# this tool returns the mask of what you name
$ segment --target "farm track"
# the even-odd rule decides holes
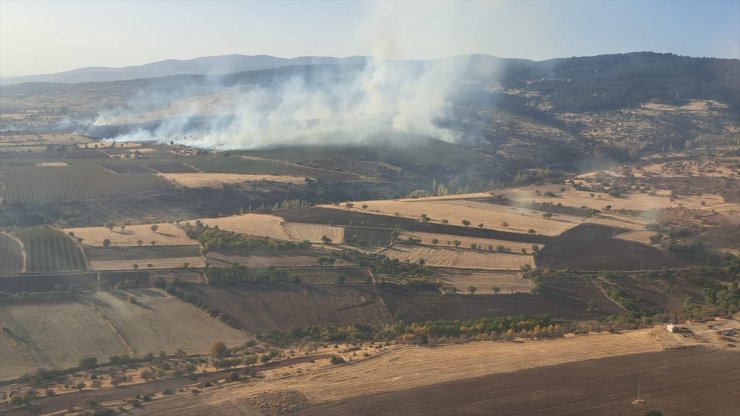
[[[168,389],[175,390],[193,385],[216,381],[225,378],[232,370],[221,370],[202,375],[194,382],[190,376],[157,380],[152,382],[122,386],[115,388],[84,391],[39,398],[30,401],[31,405],[28,409],[22,409],[0,413],[4,415],[32,415],[53,413],[67,409],[71,403],[80,403],[90,399],[100,402],[108,402],[133,398],[138,395],[152,395]],[[272,362],[253,367],[258,371],[270,370],[307,362],[314,360],[329,358],[331,354],[319,354],[294,358]]]

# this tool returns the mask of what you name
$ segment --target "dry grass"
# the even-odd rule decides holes
[[[323,236],[327,236],[335,242],[342,242],[344,235],[344,228],[317,224],[287,223],[281,217],[264,214],[245,214],[226,217],[200,219],[203,223],[212,227],[217,226],[221,229],[251,235],[264,236],[277,239],[299,241],[308,240],[314,243],[320,243]]]
[[[72,232],[75,237],[83,238],[83,245],[102,247],[104,239],[109,239],[112,246],[139,246],[138,241],[141,240],[143,245],[150,245],[153,240],[158,245],[192,245],[197,243],[185,235],[184,231],[173,224],[162,223],[158,225],[157,233],[151,230],[151,224],[131,225],[126,226],[122,231],[119,226],[114,227],[113,231],[104,227],[89,227],[66,229],[62,230],[66,233]]]
[[[184,257],[170,258],[148,259],[117,260],[97,261],[88,261],[88,268],[92,271],[115,270],[131,270],[135,269],[134,264],[138,265],[138,269],[158,269],[181,268],[186,262],[191,267],[197,267],[195,268],[205,267],[205,258],[200,256],[198,257]]]
[[[443,198],[362,201],[354,202],[353,210],[391,216],[398,216],[417,219],[424,213],[431,218],[431,222],[440,222],[446,219],[450,225],[462,226],[462,220],[469,220],[474,228],[482,223],[486,229],[494,229],[514,232],[527,233],[529,229],[534,229],[537,233],[547,235],[556,235],[580,223],[580,218],[567,215],[557,215],[550,219],[543,218],[542,213],[530,209],[504,206],[473,201],[454,196]],[[326,205],[325,208],[346,209],[344,206]],[[367,205],[367,209],[362,209],[362,205]],[[504,227],[504,223],[508,223],[508,227]]]
[[[500,289],[500,293],[505,294],[524,292],[529,292],[531,287],[531,281],[521,277],[520,273],[481,271],[458,270],[454,271],[446,271],[437,275],[462,292],[466,292],[471,285],[477,288],[476,294],[490,294],[494,293],[493,288],[496,287]]]
[[[301,177],[285,175],[255,175],[222,173],[159,173],[159,176],[164,178],[177,185],[181,186],[194,188],[201,187],[220,187],[224,185],[234,184],[255,181],[268,181],[295,184],[298,185],[305,183],[305,178]]]
[[[246,266],[253,267],[264,267],[273,266],[280,267],[303,266],[315,266],[317,257],[305,255],[288,255],[282,254],[270,255],[266,253],[250,253],[250,255],[241,255],[227,254],[211,251],[207,255],[208,262],[213,266],[218,267],[228,267],[236,263]],[[346,265],[340,261],[337,265]]]
[[[213,318],[191,305],[167,294],[160,290],[127,291],[122,297],[108,292],[97,292],[94,297],[96,307],[119,332],[139,357],[151,352],[156,353],[161,350],[171,354],[181,349],[190,354],[207,354],[214,341],[222,341],[231,346],[238,345],[250,339],[248,335],[230,327]],[[128,295],[134,296],[136,303],[132,303],[127,299]]]
[[[527,264],[534,266],[533,258],[529,255],[515,254],[504,254],[479,250],[446,248],[437,247],[396,245],[392,247],[381,252],[390,258],[397,259],[403,262],[408,261],[414,263],[418,263],[420,259],[424,259],[426,265],[432,267],[439,267],[494,270],[519,270],[522,265]]]
[[[24,353],[14,345],[12,340],[5,335],[0,333],[0,380],[7,380],[17,378],[27,373],[31,373],[39,367]]]
[[[497,193],[503,194],[515,201],[559,204],[572,207],[586,207],[592,209],[603,210],[608,206],[614,209],[645,210],[667,208],[673,206],[668,195],[640,193],[629,194],[618,197],[612,197],[604,193],[580,191],[574,189],[569,185],[545,185],[543,186],[530,186],[505,190]],[[547,197],[543,195],[548,191],[556,193],[557,197]],[[561,187],[567,188],[564,192],[560,191]]]
[[[635,242],[648,245],[651,245],[650,238],[656,234],[655,232],[646,230],[637,230],[623,233],[616,235],[616,238],[623,240]]]
[[[69,165],[68,163],[64,162],[40,162],[42,163],[37,163],[36,166],[45,167],[68,167]]]
[[[420,239],[422,244],[431,246],[434,239],[438,239],[438,247],[449,247],[454,240],[460,241],[463,248],[468,248],[474,243],[487,249],[491,245],[494,249],[501,245],[509,249],[513,252],[521,253],[522,248],[530,252],[532,245],[531,243],[514,242],[505,240],[500,240],[479,238],[444,234],[417,232],[401,232],[400,239],[411,237],[415,239]],[[540,248],[544,247],[540,244]]]
[[[544,341],[527,341],[520,343],[486,342],[475,342],[431,348],[408,346],[397,347],[386,353],[348,366],[324,366],[304,374],[291,377],[268,377],[247,387],[236,387],[214,393],[207,404],[212,406],[242,397],[254,397],[265,393],[289,390],[298,391],[307,397],[314,404],[395,390],[399,390],[498,373],[507,373],[533,368],[592,359],[657,351],[662,349],[661,344],[650,337],[651,329],[618,334],[598,334]]]

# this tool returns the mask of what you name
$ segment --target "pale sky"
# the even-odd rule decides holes
[[[680,55],[740,58],[740,0],[667,1],[541,1],[535,0],[473,2],[412,1],[406,3],[278,1],[30,1],[0,0],[0,76],[5,77],[56,72],[88,66],[116,67],[141,64],[167,59],[179,59],[228,54],[263,54],[284,57],[315,55],[327,56],[382,55],[395,58],[431,58],[470,53],[484,53],[496,56],[541,60],[551,58],[637,51],[672,52]]]

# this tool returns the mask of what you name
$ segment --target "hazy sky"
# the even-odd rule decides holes
[[[277,1],[269,2],[218,1],[28,1],[0,0],[0,77],[55,72],[87,66],[116,66],[136,65],[171,58],[178,59],[227,54],[265,54],[284,57],[312,55],[350,56],[355,55],[379,55],[396,58],[429,58],[468,53],[484,53],[502,57],[540,59],[634,51],[672,52],[683,55],[740,58],[740,1],[636,1],[463,1],[455,3],[414,1],[406,3]]]

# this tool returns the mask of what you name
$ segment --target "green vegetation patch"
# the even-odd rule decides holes
[[[299,249],[306,249],[310,247],[310,241],[295,242],[275,239],[261,236],[250,236],[234,232],[221,230],[217,228],[204,227],[199,221],[193,226],[187,224],[183,226],[188,238],[197,239],[202,246],[208,250],[214,249],[221,250],[262,249],[282,250]]]
[[[7,183],[7,191],[6,198],[9,203],[26,202],[38,202],[64,200],[93,199],[111,197],[158,189],[166,189],[172,186],[167,181],[152,174],[132,174],[120,175],[96,166],[92,167],[69,166],[61,167],[21,166],[5,166],[0,169],[0,174]]]
[[[72,239],[60,231],[48,228],[40,228],[38,229],[28,229],[15,232],[16,236],[23,242],[27,257],[27,272],[53,271],[86,270],[86,264],[82,251]]]

